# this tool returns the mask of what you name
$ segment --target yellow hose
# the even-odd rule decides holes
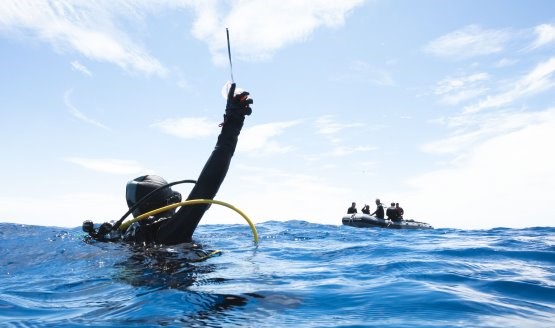
[[[119,227],[120,230],[124,230],[133,223],[156,214],[178,207],[183,206],[199,204],[215,204],[227,207],[235,211],[239,214],[246,220],[250,227],[252,231],[254,238],[254,242],[257,243],[259,242],[258,235],[256,228],[252,222],[245,213],[240,210],[232,205],[228,203],[221,201],[209,199],[196,199],[192,200],[188,200],[178,203],[173,204],[156,209],[140,215],[134,218],[125,220]]]

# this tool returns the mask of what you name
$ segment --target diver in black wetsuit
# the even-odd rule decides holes
[[[365,204],[361,211],[364,214],[370,215],[370,209],[369,205]]]
[[[116,233],[116,237],[111,236],[122,222],[113,226],[106,222],[100,227],[98,232],[93,229],[92,221],[84,221],[83,230],[96,240],[107,240],[122,239],[132,242],[146,244],[175,244],[192,241],[192,236],[205,211],[209,208],[209,204],[200,204],[196,205],[184,206],[177,211],[170,210],[134,223],[127,228],[120,236]],[[238,141],[238,137],[244,122],[245,116],[252,113],[250,106],[254,101],[248,97],[249,92],[243,92],[237,95],[234,94],[236,86],[233,82],[229,91],[222,129],[218,137],[216,145],[187,199],[213,199],[222,184],[227,172]],[[137,178],[129,182],[126,187],[126,195],[127,203],[130,208],[151,192],[167,183],[163,178],[153,175],[145,175]],[[134,217],[155,209],[181,201],[181,195],[168,187],[159,190],[145,202],[132,211]]]
[[[391,206],[387,208],[386,213],[387,216],[389,220],[396,221],[400,220],[399,218],[398,220],[398,215],[397,210],[395,206],[395,203],[391,203]]]
[[[377,207],[376,211],[374,211],[371,215],[373,216],[374,214],[377,218],[384,219],[384,214],[383,204],[381,204],[380,199],[376,199],[375,204],[376,202]]]
[[[347,210],[347,214],[355,214],[357,213],[356,204],[355,202],[352,202],[351,208],[350,206]]]
[[[395,203],[395,205],[397,213],[397,217],[399,220],[403,220],[404,211],[402,207],[399,206],[399,203]]]

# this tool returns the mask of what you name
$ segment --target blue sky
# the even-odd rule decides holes
[[[90,218],[97,222],[119,218],[126,210],[124,191],[126,182],[142,174],[158,174],[170,181],[196,178],[214,146],[225,103],[220,90],[229,79],[225,27],[230,29],[235,79],[239,87],[249,90],[254,100],[253,115],[247,118],[230,171],[217,197],[244,210],[255,222],[297,219],[337,225],[351,202],[372,204],[377,196],[385,203],[400,202],[408,217],[428,222],[437,227],[471,228],[552,226],[554,221],[548,207],[555,202],[555,96],[555,1],[363,1],[359,0],[281,1],[43,1],[3,0],[0,6],[0,136],[2,141],[0,221],[73,227]],[[234,212],[213,206],[201,223],[244,223]],[[186,195],[189,186],[177,188]]]

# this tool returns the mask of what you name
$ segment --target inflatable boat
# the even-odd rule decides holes
[[[433,227],[427,223],[410,220],[406,220],[394,221],[386,219],[382,219],[372,216],[365,214],[348,214],[343,217],[342,220],[343,225],[346,225],[356,227],[379,227],[393,229],[433,229]]]

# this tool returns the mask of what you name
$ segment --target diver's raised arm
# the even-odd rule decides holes
[[[211,155],[207,161],[187,199],[213,199],[220,187],[226,175],[238,141],[238,137],[243,126],[245,115],[249,115],[253,112],[250,106],[254,101],[248,97],[249,93],[245,92],[235,95],[235,83],[233,83],[228,94],[227,102],[222,129],[218,137],[216,145]],[[162,223],[155,237],[156,243],[171,244],[186,242],[191,242],[193,234],[205,211],[208,209],[209,205],[203,204],[182,207],[172,218]]]

